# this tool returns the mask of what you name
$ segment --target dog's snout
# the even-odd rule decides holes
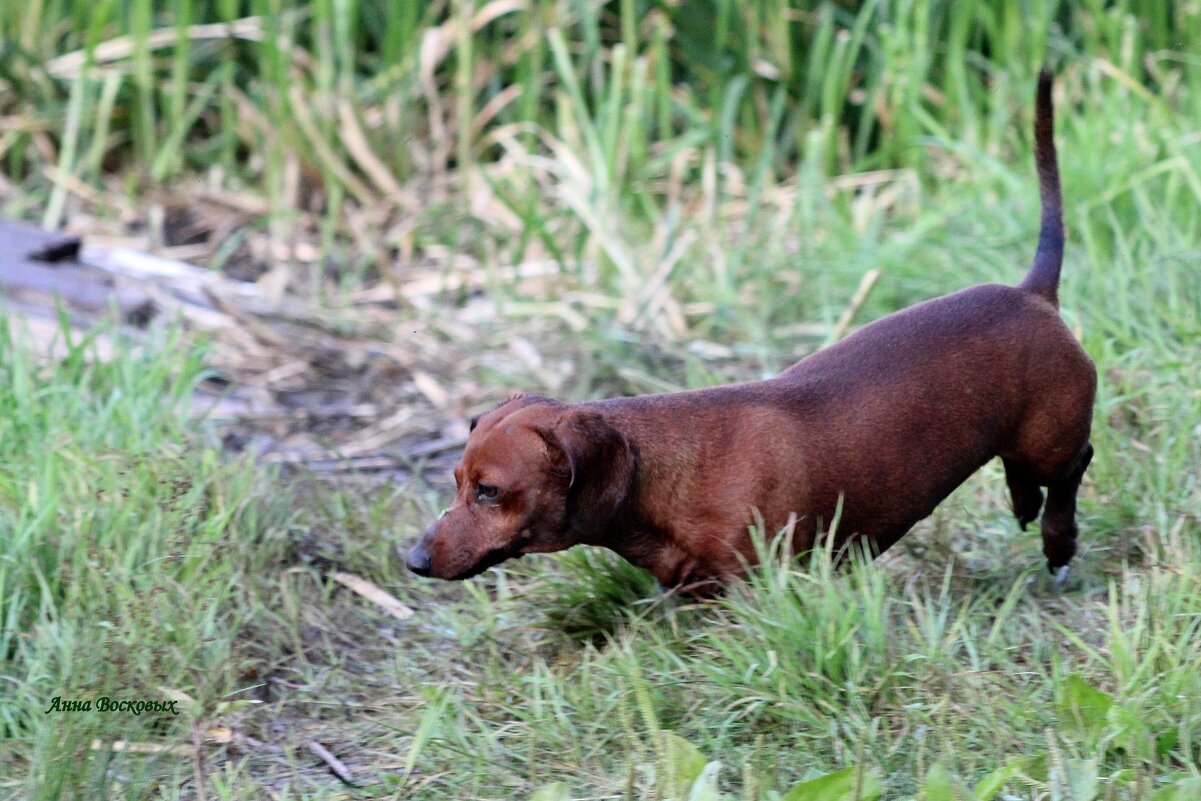
[[[432,568],[432,558],[430,552],[420,544],[411,549],[406,560],[406,564],[409,570],[420,576],[427,577],[430,575]]]

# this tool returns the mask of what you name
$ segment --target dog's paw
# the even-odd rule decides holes
[[[1053,570],[1055,588],[1061,592],[1065,587],[1069,571],[1069,564],[1065,564]]]

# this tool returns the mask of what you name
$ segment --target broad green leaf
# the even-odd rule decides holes
[[[1201,797],[1201,778],[1189,777],[1178,781],[1170,786],[1158,789],[1150,797],[1150,801],[1195,801]]]
[[[1036,781],[1045,783],[1048,780],[1050,771],[1046,754],[1036,755],[1019,759],[1012,763],[1016,770],[1021,773]]]
[[[958,782],[952,775],[941,763],[935,762],[928,771],[923,785],[926,801],[960,801],[965,796],[963,792],[956,792]]]
[[[674,733],[665,731],[661,735],[660,763],[663,768],[663,785],[667,795],[676,799],[685,798],[706,765],[706,761],[698,749],[686,740]]]
[[[1178,745],[1179,739],[1179,732],[1176,730],[1170,730],[1157,736],[1155,742],[1155,747],[1156,755],[1161,759],[1167,756]]]
[[[566,784],[562,782],[554,782],[538,789],[531,798],[530,801],[570,801],[570,796]]]
[[[1066,723],[1076,726],[1085,734],[1094,735],[1098,734],[1108,721],[1110,711],[1113,706],[1112,696],[1090,685],[1077,675],[1073,674],[1065,679],[1059,693],[1059,707],[1061,716]]]
[[[1133,711],[1118,704],[1114,704],[1109,711],[1108,718],[1110,729],[1117,736],[1122,737],[1122,742],[1129,743],[1132,750],[1142,758],[1150,758],[1148,751],[1151,741],[1146,725],[1140,716]]]
[[[1005,766],[994,771],[981,779],[976,786],[973,794],[976,801],[992,801],[1005,785],[1021,772],[1021,768],[1019,764],[1011,762]]]
[[[1107,777],[1107,781],[1111,786],[1122,787],[1128,786],[1136,782],[1141,775],[1131,768],[1123,768],[1111,774]]]
[[[874,772],[865,769],[861,771],[858,767],[854,766],[797,784],[780,801],[876,801],[882,793],[880,781]],[[855,791],[857,782],[861,786],[857,795]]]

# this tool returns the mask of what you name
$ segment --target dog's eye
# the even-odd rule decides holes
[[[499,490],[498,486],[481,483],[478,486],[478,499],[484,501],[493,501],[499,496]]]

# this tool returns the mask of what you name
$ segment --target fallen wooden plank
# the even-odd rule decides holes
[[[331,575],[334,580],[380,607],[394,617],[400,620],[406,620],[414,616],[414,610],[401,602],[393,596],[373,583],[356,575],[345,572],[338,572]]]
[[[31,300],[39,296],[45,302],[52,303],[55,297],[69,306],[95,313],[104,313],[114,304],[124,321],[142,327],[155,316],[156,307],[149,294],[134,287],[118,287],[112,278],[85,268],[78,260],[82,243],[78,238],[47,231],[30,224],[0,219],[0,287],[8,295]]]
[[[341,781],[350,786],[356,786],[346,765],[331,752],[320,743],[314,740],[308,742],[308,747],[311,752],[325,763],[330,769]]]

